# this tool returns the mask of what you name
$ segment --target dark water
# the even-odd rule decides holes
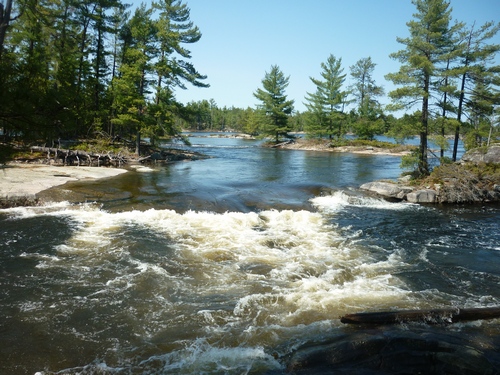
[[[364,196],[356,188],[364,182],[399,176],[398,157],[290,151],[259,148],[257,141],[219,138],[192,138],[193,148],[212,157],[207,160],[144,168],[111,179],[68,185],[43,193],[55,202],[42,207],[0,210],[0,374],[250,374],[325,373],[324,368],[340,373],[496,373],[500,371],[499,320],[431,326],[415,323],[379,328],[354,327],[341,324],[339,317],[347,313],[401,309],[454,307],[487,307],[500,305],[500,208],[496,206],[431,207],[389,202]],[[304,355],[319,346],[330,356]],[[301,370],[300,359],[308,357],[308,368]]]

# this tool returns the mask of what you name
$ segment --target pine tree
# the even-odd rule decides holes
[[[272,65],[270,71],[266,73],[262,81],[263,89],[259,88],[253,95],[263,103],[257,107],[263,115],[263,121],[261,129],[263,133],[274,137],[277,143],[280,136],[286,136],[289,131],[288,117],[293,112],[293,100],[288,100],[285,91],[289,83],[289,77],[286,77],[277,65]]]
[[[384,93],[382,86],[377,85],[373,77],[373,73],[376,65],[370,57],[361,59],[354,65],[350,67],[351,73],[354,83],[351,88],[352,93],[356,99],[358,105],[357,112],[357,117],[353,125],[356,135],[362,139],[373,139],[375,135],[383,132],[384,122],[382,118],[382,109],[380,104],[376,99]]]
[[[496,35],[500,29],[500,23],[488,22],[476,30],[474,23],[469,30],[463,28],[460,32],[461,43],[459,45],[459,65],[454,69],[454,73],[459,77],[460,81],[459,96],[457,110],[457,121],[455,129],[455,136],[453,148],[453,160],[456,161],[457,157],[458,144],[460,136],[460,129],[467,99],[473,91],[473,89],[477,84],[474,79],[484,80],[488,76],[498,74],[499,68],[494,66],[486,66],[491,63],[500,49],[500,44],[488,44],[485,42]]]
[[[500,97],[493,92],[489,80],[479,70],[474,80],[475,85],[468,100],[465,105],[468,115],[471,128],[465,138],[465,148],[468,149],[484,146],[489,138],[489,134],[494,122],[495,106],[500,104]]]
[[[445,51],[444,47],[449,39],[447,37],[450,31],[449,24],[451,17],[451,10],[449,2],[442,0],[411,0],[418,12],[414,14],[414,19],[407,23],[409,29],[410,37],[406,38],[397,38],[398,42],[404,45],[405,49],[392,54],[391,57],[401,62],[400,72],[388,74],[386,78],[400,87],[390,92],[389,96],[399,106],[395,108],[411,108],[417,101],[421,101],[421,119],[419,132],[420,138],[418,171],[419,175],[428,175],[430,170],[427,157],[429,126],[429,103],[431,96],[431,81],[437,75],[436,66],[442,62]]]
[[[316,136],[327,136],[331,139],[335,135],[339,137],[343,136],[345,130],[342,126],[346,117],[343,111],[347,102],[348,92],[341,90],[346,77],[341,66],[342,60],[330,55],[325,63],[321,64],[322,71],[321,74],[322,79],[310,78],[316,87],[315,93],[307,93],[305,106],[312,114],[308,116],[309,122],[306,130],[309,135]]]

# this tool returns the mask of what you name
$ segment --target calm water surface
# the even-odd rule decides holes
[[[0,211],[0,367],[1,374],[286,374],[290,356],[299,348],[333,340],[351,340],[362,335],[364,341],[381,334],[395,339],[434,334],[447,345],[461,345],[472,359],[465,359],[475,368],[500,372],[499,320],[430,327],[418,323],[381,329],[343,326],[337,318],[346,313],[412,308],[481,307],[500,306],[500,210],[498,206],[469,206],[435,207],[387,202],[362,195],[357,189],[364,182],[380,179],[394,179],[400,174],[398,156],[374,156],[265,149],[258,142],[239,139],[192,137],[193,150],[209,155],[210,159],[152,167],[105,180],[69,184],[43,193],[54,202],[42,207],[15,208]],[[340,363],[338,371],[362,373],[353,359]],[[445,362],[452,366],[461,354],[451,355]]]

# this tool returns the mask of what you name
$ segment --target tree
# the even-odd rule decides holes
[[[500,104],[500,98],[496,97],[492,90],[488,81],[484,79],[484,75],[479,73],[479,77],[475,78],[475,86],[471,94],[470,98],[465,105],[465,107],[469,115],[469,120],[471,127],[465,138],[465,145],[466,149],[484,146],[488,143],[493,126],[495,111],[495,104]]]
[[[382,116],[382,109],[380,104],[376,98],[384,94],[383,87],[377,85],[372,75],[376,65],[370,57],[361,59],[354,65],[350,67],[351,73],[354,83],[351,88],[352,93],[356,99],[358,105],[357,114],[358,116],[353,125],[356,135],[362,139],[373,139],[376,134],[383,133],[384,123]]]
[[[330,55],[325,63],[321,64],[322,71],[321,74],[322,79],[310,78],[316,87],[315,93],[307,93],[305,106],[311,114],[307,128],[308,134],[319,136],[327,135],[330,139],[335,135],[339,137],[343,136],[343,131],[342,124],[345,120],[344,108],[347,103],[347,98],[348,92],[342,90],[346,75],[341,67],[342,59],[337,59],[334,55]]]
[[[262,130],[264,134],[275,137],[277,143],[280,136],[286,136],[289,130],[288,119],[293,110],[293,100],[288,100],[285,91],[289,83],[289,77],[286,77],[277,65],[272,65],[270,71],[266,73],[262,81],[263,89],[259,88],[253,95],[263,103],[258,106],[263,115],[263,119]]]
[[[140,155],[140,146],[141,132],[146,128],[145,119],[147,104],[147,96],[150,92],[149,89],[152,82],[150,75],[153,71],[151,60],[157,57],[157,50],[155,42],[156,29],[151,19],[151,10],[146,8],[142,3],[136,10],[133,16],[128,23],[124,39],[125,39],[122,63],[119,70],[119,76],[113,86],[115,91],[113,104],[116,111],[116,117],[111,121],[129,134],[134,132],[136,136],[136,153]]]
[[[11,18],[12,8],[13,4],[13,0],[6,0],[5,5],[3,1],[0,4],[0,59],[1,59],[6,33],[11,21],[14,21]]]
[[[185,83],[189,83],[196,87],[209,87],[203,81],[206,77],[197,72],[193,65],[187,61],[191,58],[190,52],[183,45],[197,42],[201,37],[199,30],[189,19],[190,9],[180,0],[161,0],[153,3],[152,8],[147,9],[144,3],[137,8],[134,15],[122,30],[122,57],[118,75],[112,84],[114,95],[113,105],[115,116],[113,123],[127,132],[136,131],[136,153],[140,151],[139,147],[141,136],[148,136],[153,143],[161,135],[177,136],[178,130],[175,125],[176,114],[183,113],[175,99],[174,91],[176,87],[186,89]],[[155,11],[159,13],[157,19],[152,19]]]
[[[462,117],[467,97],[470,93],[475,85],[474,80],[482,75],[489,75],[496,70],[498,74],[498,68],[485,69],[485,65],[492,60],[500,49],[500,45],[496,44],[486,44],[486,41],[490,39],[496,35],[500,29],[500,23],[496,24],[493,22],[487,22],[476,31],[474,23],[470,30],[462,29],[460,32],[461,43],[459,45],[459,51],[460,65],[453,70],[460,78],[459,96],[457,110],[457,122],[455,128],[455,136],[453,148],[453,160],[456,161],[457,157],[458,144],[460,136],[460,129],[462,121]],[[467,89],[468,84],[473,87]]]
[[[157,86],[157,90],[160,90],[164,84],[171,90],[175,87],[186,89],[184,82],[187,82],[196,87],[209,87],[209,85],[202,82],[208,77],[197,72],[194,66],[188,61],[191,57],[191,52],[183,45],[197,43],[202,35],[199,29],[190,20],[190,9],[180,0],[159,0],[153,3],[153,9],[159,12],[159,16],[156,22],[157,35],[156,35],[159,45],[159,59],[155,66],[158,77]]]
[[[399,105],[395,108],[410,108],[420,101],[421,105],[421,118],[419,130],[420,139],[418,171],[419,175],[428,175],[430,171],[427,155],[428,147],[429,102],[431,97],[431,79],[436,76],[436,65],[442,62],[446,51],[444,47],[449,40],[448,35],[450,31],[449,24],[451,17],[450,2],[443,0],[411,0],[418,12],[414,14],[414,19],[406,23],[409,29],[410,37],[406,38],[397,38],[398,42],[404,45],[404,49],[390,55],[394,59],[402,63],[399,72],[386,75],[386,79],[392,81],[395,85],[402,86],[390,92],[388,96]]]

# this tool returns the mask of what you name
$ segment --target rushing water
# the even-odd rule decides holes
[[[54,202],[44,206],[0,210],[0,374],[228,374],[285,374],[291,371],[290,359],[298,348],[331,343],[338,358],[336,371],[347,373],[377,373],[373,368],[398,369],[396,365],[366,363],[359,359],[367,353],[373,355],[374,338],[384,338],[377,352],[396,342],[412,347],[431,342],[444,343],[444,352],[420,363],[427,352],[417,352],[400,372],[413,373],[433,363],[449,374],[458,361],[483,374],[500,372],[500,329],[496,320],[430,327],[417,323],[378,328],[344,326],[338,318],[344,314],[365,311],[451,307],[484,307],[500,305],[500,206],[469,206],[439,207],[387,202],[362,195],[356,188],[366,181],[399,176],[399,158],[392,156],[373,156],[264,149],[255,141],[219,138],[192,138],[193,149],[209,155],[209,159],[154,167],[99,181],[73,183],[44,193]],[[400,357],[406,354],[400,347],[389,350]],[[359,349],[359,355],[346,355],[345,342],[354,353]],[[386,362],[396,358],[385,353]]]

